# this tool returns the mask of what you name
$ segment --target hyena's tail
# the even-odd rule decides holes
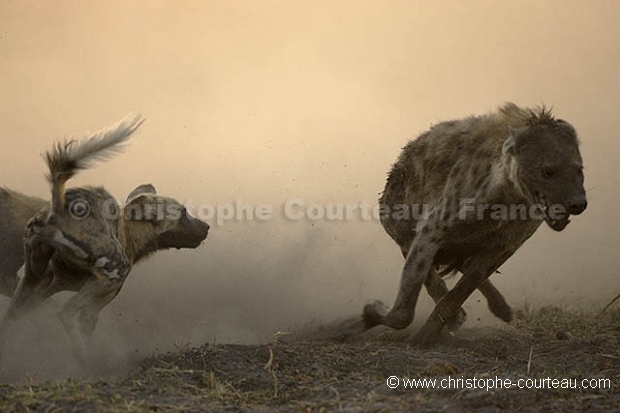
[[[65,183],[79,171],[91,167],[94,162],[106,160],[120,152],[131,135],[145,120],[140,114],[132,118],[126,118],[103,130],[88,136],[78,141],[74,139],[56,144],[52,150],[46,153],[46,159],[49,170],[47,178],[52,188],[52,211],[60,211],[64,204],[64,189]]]

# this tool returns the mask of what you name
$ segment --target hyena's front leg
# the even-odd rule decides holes
[[[434,256],[437,250],[437,245],[431,242],[425,235],[429,231],[421,230],[412,243],[406,258],[404,267],[402,271],[399,291],[394,305],[391,309],[379,300],[365,306],[363,314],[363,318],[366,328],[370,328],[382,324],[395,329],[403,329],[411,323],[414,317],[416,303],[422,286],[433,264]]]
[[[483,294],[487,301],[488,306],[492,313],[503,321],[508,322],[512,321],[512,310],[501,293],[491,282],[488,278],[480,283],[477,288]],[[437,273],[433,267],[429,272],[425,282],[425,286],[429,294],[436,303],[449,291],[445,282]],[[446,327],[453,332],[459,329],[466,319],[466,314],[463,308],[459,308],[453,316],[445,320]]]
[[[477,288],[483,295],[486,298],[488,306],[492,313],[503,321],[508,322],[512,321],[512,310],[501,293],[491,282],[488,278],[480,283]],[[425,285],[429,293],[436,303],[449,291],[445,283],[432,268],[425,281]],[[466,312],[460,307],[454,315],[445,320],[447,328],[453,332],[459,329],[466,319]]]
[[[478,287],[479,291],[485,296],[489,308],[493,314],[505,322],[510,322],[513,318],[512,310],[501,293],[491,282],[488,278],[482,281]]]
[[[479,271],[473,271],[463,275],[454,287],[439,301],[423,326],[415,336],[413,341],[417,345],[424,347],[430,346],[435,343],[445,323],[445,321],[455,314],[465,301],[481,283],[487,279],[489,274]]]
[[[433,265],[430,269],[425,279],[424,284],[428,293],[436,304],[448,291],[449,291],[445,282],[437,273]],[[460,308],[455,315],[446,321],[446,325],[449,330],[453,332],[457,331],[464,323],[467,317],[465,310]],[[405,259],[406,259],[410,249],[411,242],[406,242],[400,245],[401,251]]]
[[[438,275],[436,270],[432,266],[424,282],[427,291],[435,303],[438,303],[449,290],[444,280]],[[455,332],[465,323],[467,316],[465,311],[461,306],[454,315],[445,320],[447,329],[452,332]]]

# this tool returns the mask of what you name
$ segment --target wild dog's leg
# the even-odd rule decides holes
[[[25,267],[24,276],[20,282],[11,301],[10,305],[3,319],[3,324],[8,321],[18,318],[20,314],[34,307],[42,302],[47,296],[46,292],[47,286],[51,283],[53,276],[52,272],[48,270],[49,263],[54,251],[47,243],[43,242],[36,236],[31,239],[25,239]]]
[[[414,337],[414,343],[421,346],[430,346],[436,341],[447,319],[454,314],[471,294],[489,275],[480,271],[474,271],[462,276],[453,289],[448,292],[437,304],[435,308],[423,326]]]
[[[92,301],[86,303],[79,312],[78,317],[78,327],[81,335],[87,339],[91,338],[94,332],[98,320],[98,316],[102,309],[112,301],[120,291],[122,284],[117,284],[117,287],[110,286],[111,291],[107,294],[95,296]]]
[[[448,291],[445,281],[440,277],[438,275],[434,267],[432,265],[425,279],[424,284],[427,291],[436,304]],[[455,315],[446,320],[446,326],[451,331],[457,331],[463,324],[466,320],[466,312],[461,307]],[[405,244],[401,248],[401,252],[406,260],[411,244],[410,242]]]
[[[14,294],[19,282],[19,278],[16,273],[12,273],[0,272],[0,294],[11,298]]]
[[[66,332],[70,339],[74,353],[78,359],[82,362],[86,361],[87,357],[86,343],[76,324],[76,318],[78,313],[102,288],[101,281],[93,276],[72,298],[68,300],[59,313],[58,316],[64,327]]]
[[[384,324],[395,329],[402,329],[408,326],[413,319],[416,305],[420,290],[433,263],[433,259],[437,249],[436,243],[432,243],[426,235],[429,231],[422,229],[412,243],[405,261],[398,294],[392,310],[379,300],[365,306],[363,314],[363,319],[367,329],[380,324]]]
[[[97,322],[98,311],[106,305],[116,294],[121,287],[118,283],[110,281],[107,277],[101,276],[93,276],[86,283],[81,290],[76,293],[72,298],[68,300],[61,310],[58,315],[73,345],[74,352],[80,361],[83,362],[87,360],[89,343],[88,341]]]
[[[7,339],[7,330],[10,324],[17,320],[22,314],[40,303],[46,298],[45,291],[45,286],[51,282],[52,274],[48,269],[49,262],[55,251],[35,236],[32,238],[26,238],[25,243],[25,273],[17,288],[7,311],[4,316],[0,325],[0,355]]]
[[[487,278],[478,285],[479,291],[484,295],[487,300],[488,306],[492,313],[505,322],[511,322],[513,317],[511,307],[507,303],[502,295],[491,282],[488,278]]]

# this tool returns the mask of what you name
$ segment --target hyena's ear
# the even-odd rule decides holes
[[[504,143],[502,149],[502,153],[507,154],[514,156],[516,155],[516,141],[518,136],[522,131],[522,130],[527,128],[515,128],[511,126],[508,126],[509,134]]]
[[[147,194],[155,195],[156,191],[155,187],[151,184],[144,184],[135,188],[128,196],[125,202],[126,205],[128,205],[141,196]]]

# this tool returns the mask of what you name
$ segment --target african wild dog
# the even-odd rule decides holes
[[[86,340],[92,335],[100,312],[118,293],[133,265],[154,251],[171,248],[197,248],[206,237],[210,228],[207,224],[188,215],[184,207],[173,199],[157,195],[154,187],[149,184],[139,186],[128,196],[124,211],[103,187],[88,187],[64,189],[65,182],[79,170],[87,168],[93,160],[104,159],[115,153],[143,121],[137,117],[130,121],[122,122],[81,142],[72,141],[57,145],[47,156],[52,194],[51,204],[40,199],[26,196],[12,191],[2,191],[1,215],[10,228],[11,239],[4,239],[1,246],[25,261],[25,274],[15,292],[2,323],[0,340],[5,340],[6,324],[16,320],[27,311],[58,292],[67,290],[78,292],[61,309],[59,316],[72,341],[78,356],[84,359],[87,349]],[[16,278],[17,258],[0,269],[9,288]],[[28,215],[39,209],[27,223],[24,238],[24,252],[20,254],[16,246],[20,227]]]
[[[546,108],[528,109],[508,103],[496,113],[441,123],[406,145],[390,173],[381,199],[383,227],[400,247],[405,259],[398,295],[391,309],[379,301],[366,305],[363,314],[365,329],[382,324],[398,329],[404,328],[411,323],[421,286],[425,284],[436,303],[436,308],[413,340],[420,345],[433,344],[444,325],[457,329],[464,320],[463,303],[477,287],[485,295],[493,313],[506,321],[511,320],[511,309],[488,279],[536,230],[544,219],[551,228],[557,231],[563,230],[569,222],[569,215],[583,212],[587,205],[583,181],[583,169],[576,132],[568,122],[554,118]],[[437,273],[444,274],[457,271],[464,275],[450,292]],[[414,208],[426,206],[426,214],[411,214],[412,219],[401,219],[403,206]],[[518,210],[518,215],[497,212]]]
[[[17,286],[19,279],[16,272],[24,265],[23,247],[23,234],[27,223],[35,214],[47,206],[50,203],[40,198],[27,196],[5,188],[0,188],[0,294],[4,295],[8,297],[12,297]]]

